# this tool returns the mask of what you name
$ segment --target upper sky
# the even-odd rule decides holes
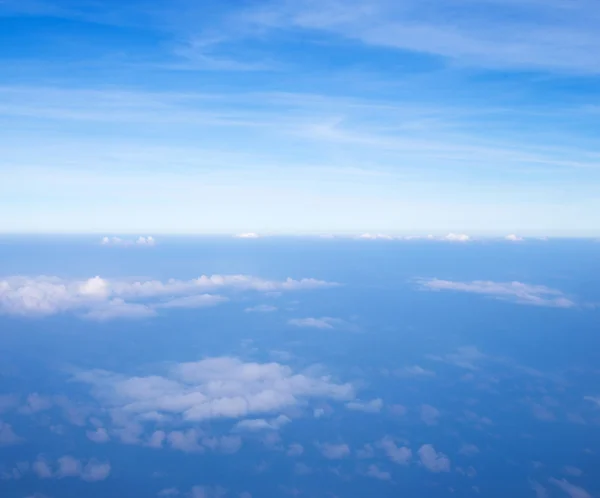
[[[242,231],[285,233],[324,232],[444,233],[599,236],[600,188],[600,5],[597,0],[293,0],[287,1],[215,0],[0,0],[0,232],[227,233]]]

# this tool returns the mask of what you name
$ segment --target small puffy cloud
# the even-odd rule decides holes
[[[162,430],[158,430],[153,432],[146,444],[148,447],[155,448],[162,448],[163,444],[167,437],[166,433]]]
[[[295,457],[302,455],[304,453],[304,449],[302,445],[298,443],[293,443],[289,445],[286,453],[288,456]]]
[[[422,289],[434,291],[452,291],[478,294],[490,296],[499,299],[511,301],[520,304],[564,308],[570,308],[575,306],[575,303],[566,297],[561,291],[540,285],[533,285],[522,283],[517,281],[509,282],[479,281],[463,282],[435,279],[420,279],[419,283]]]
[[[343,321],[337,318],[325,317],[318,318],[308,317],[310,318],[294,319],[290,319],[287,324],[297,327],[307,328],[328,329],[334,329],[336,325],[339,325],[343,323]]]
[[[534,491],[535,495],[536,498],[548,498],[549,496],[548,492],[545,487],[540,484],[539,482],[532,480],[529,481],[530,488]]]
[[[284,415],[280,415],[279,417],[272,419],[268,420],[264,419],[249,419],[243,420],[239,422],[234,426],[234,430],[239,431],[251,431],[274,430],[278,430],[284,425],[291,421],[288,417]]]
[[[39,395],[38,393],[33,393],[28,396],[24,405],[19,408],[19,412],[23,414],[29,415],[44,411],[45,411],[51,408],[53,404],[51,399],[47,397]]]
[[[379,234],[364,233],[360,235],[359,234],[358,239],[365,240],[394,240],[394,237],[386,234]]]
[[[455,242],[466,242],[471,240],[470,236],[465,234],[462,234],[450,233],[441,239],[446,241]]]
[[[400,465],[405,465],[409,464],[412,458],[412,452],[410,448],[406,447],[399,447],[396,443],[392,437],[386,436],[376,445],[381,448],[382,448],[390,460]]]
[[[194,486],[188,494],[189,498],[223,498],[226,494],[226,490],[219,486],[212,487],[208,486]]]
[[[333,460],[345,458],[349,456],[351,452],[350,447],[346,444],[339,444],[323,443],[317,445],[322,454],[325,458]]]
[[[249,307],[245,308],[244,312],[253,312],[262,313],[273,312],[277,310],[277,307],[270,305],[262,304],[264,305],[258,305],[251,307]]]
[[[95,459],[91,459],[86,463],[71,456],[65,455],[57,460],[55,465],[51,465],[48,461],[40,457],[32,464],[32,469],[37,476],[41,478],[56,478],[77,477],[85,481],[91,482],[104,480],[110,475],[111,467],[108,462],[102,462]],[[56,471],[52,471],[53,467],[55,467]]]
[[[437,425],[440,414],[439,410],[432,406],[427,404],[421,405],[420,414],[421,420],[427,425]]]
[[[462,368],[470,370],[479,370],[479,364],[488,358],[485,354],[481,352],[475,346],[464,346],[458,348],[455,352],[440,356],[432,355],[428,355],[429,359],[446,363]]]
[[[246,233],[242,233],[235,235],[236,238],[249,239],[255,239],[260,238],[260,235],[254,232],[248,232]]]
[[[152,308],[144,304],[134,303],[127,302],[120,298],[116,298],[95,307],[83,315],[86,318],[99,321],[107,321],[121,318],[136,319],[152,317],[156,316],[156,311]]]
[[[162,497],[170,497],[177,496],[181,493],[178,489],[173,487],[174,488],[167,488],[163,489],[158,492],[157,496]]]
[[[109,441],[110,439],[108,432],[104,428],[100,427],[92,431],[87,431],[86,434],[89,439],[94,442],[99,443],[104,443]]]
[[[384,471],[381,470],[377,465],[373,464],[371,464],[368,468],[366,474],[367,476],[372,477],[376,479],[383,480],[391,480],[391,476],[390,472]]]
[[[295,463],[293,472],[297,475],[307,475],[312,473],[312,469],[308,466],[301,462]]]
[[[200,444],[199,439],[203,434],[195,429],[190,429],[186,431],[173,431],[168,434],[167,440],[171,448],[188,453],[200,452],[204,452],[205,448]]]
[[[200,295],[194,295],[177,298],[155,305],[159,308],[197,308],[212,307],[224,302],[228,301],[228,298],[218,295],[202,294]]]
[[[571,483],[564,478],[559,480],[554,478],[550,478],[549,482],[553,484],[559,488],[571,498],[592,498],[591,494],[587,492],[584,488],[577,486]]]
[[[425,369],[417,365],[412,366],[408,366],[401,369],[395,371],[395,375],[400,377],[415,378],[422,378],[433,377],[437,374],[433,371]]]
[[[367,402],[355,401],[350,402],[346,404],[347,408],[354,411],[360,411],[368,413],[379,413],[383,406],[383,401],[380,397]]]
[[[582,475],[583,475],[583,471],[580,468],[572,466],[564,466],[562,470],[564,474],[571,476],[578,477]]]
[[[24,440],[16,434],[13,430],[11,425],[7,423],[0,420],[0,446],[7,446],[16,444],[20,443]]]
[[[417,452],[422,465],[430,471],[433,472],[450,472],[450,461],[448,457],[441,452],[437,452],[433,446],[429,444],[424,444]]]
[[[518,236],[515,234],[510,234],[505,237],[505,240],[515,242],[523,241],[524,240],[523,238]]]
[[[156,244],[156,240],[151,236],[140,236],[136,239],[124,239],[116,236],[112,237],[104,236],[101,240],[101,244],[105,246],[120,246],[124,247],[135,246],[153,246]]]
[[[367,443],[361,448],[357,450],[356,451],[357,457],[360,459],[370,459],[374,457],[375,455],[375,451],[372,445]]]
[[[479,453],[480,451],[478,447],[476,445],[472,444],[463,444],[458,453],[467,456],[472,456]]]

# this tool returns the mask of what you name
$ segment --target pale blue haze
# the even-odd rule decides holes
[[[600,176],[600,33],[600,7],[596,0],[450,0],[442,2],[415,0],[173,1],[3,0],[0,5],[0,231],[7,233],[292,233],[361,233],[428,234],[465,233],[472,235],[598,236]]]

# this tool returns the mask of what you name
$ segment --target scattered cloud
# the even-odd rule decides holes
[[[427,425],[437,425],[440,414],[439,410],[434,407],[430,405],[425,404],[421,406],[420,413],[421,420]]]
[[[446,354],[442,356],[432,355],[427,356],[428,359],[445,363],[469,370],[478,370],[480,363],[488,358],[488,356],[481,352],[475,346],[465,346],[457,348],[456,352]]]
[[[316,373],[314,369],[296,374],[290,367],[277,363],[261,363],[245,362],[235,357],[213,357],[194,362],[174,364],[164,376],[129,377],[105,371],[97,370],[81,372],[75,376],[76,380],[90,384],[96,396],[112,408],[112,414],[119,413],[128,420],[132,417],[138,420],[160,417],[179,416],[185,421],[197,421],[220,418],[231,419],[246,417],[250,415],[275,413],[301,404],[311,399],[331,399],[345,401],[355,398],[353,385],[335,383],[329,376]],[[267,423],[281,425],[285,419],[278,418]],[[257,425],[263,422],[252,422]]]
[[[248,419],[240,421],[234,426],[233,430],[240,431],[251,431],[274,430],[279,430],[283,426],[292,421],[290,418],[284,415],[279,415],[278,417],[269,420],[263,419]]]
[[[412,450],[407,447],[398,447],[396,443],[392,437],[386,436],[380,442],[379,440],[378,446],[383,449],[386,454],[391,461],[400,465],[405,465],[409,464],[412,459]]]
[[[181,493],[178,489],[173,487],[174,488],[167,488],[163,489],[158,492],[157,496],[162,497],[168,497],[177,496]]]
[[[450,461],[448,457],[441,452],[437,452],[431,444],[426,444],[421,446],[417,453],[423,466],[432,472],[450,472]]]
[[[333,460],[342,459],[348,457],[351,453],[350,447],[346,444],[339,444],[323,443],[317,445],[319,449],[325,458]]]
[[[251,307],[246,308],[244,311],[247,312],[251,312],[264,313],[273,312],[277,310],[277,307],[271,305],[261,304],[263,305],[258,305]]]
[[[14,276],[0,280],[0,313],[15,315],[36,316],[44,316],[73,311],[83,317],[99,320],[105,320],[117,318],[141,318],[154,316],[159,308],[196,308],[216,305],[227,301],[227,297],[207,292],[249,291],[268,292],[298,291],[333,287],[338,284],[309,278],[298,280],[289,278],[283,281],[270,281],[247,275],[204,275],[198,278],[186,281],[171,279],[166,281],[152,280],[105,279],[98,276],[84,280],[69,280],[56,277],[28,277]]]
[[[583,488],[575,485],[571,483],[564,478],[559,480],[554,478],[550,478],[549,482],[555,485],[565,493],[571,498],[592,498],[592,496]]]
[[[41,456],[34,462],[31,467],[33,471],[38,477],[43,479],[54,478],[77,477],[85,481],[91,482],[104,480],[109,477],[111,470],[110,463],[92,459],[85,462],[68,455],[66,455],[57,459],[55,463],[50,462]]]
[[[435,291],[451,291],[472,293],[490,296],[499,299],[527,305],[566,308],[576,307],[576,305],[573,301],[567,298],[561,291],[540,285],[533,285],[522,283],[517,281],[509,282],[480,281],[462,282],[436,279],[420,279],[419,283],[423,289]]]
[[[123,246],[127,247],[134,246],[153,246],[157,243],[153,236],[141,236],[136,239],[123,239],[119,237],[110,237],[106,236],[101,239],[101,244],[107,246]]]
[[[450,233],[443,237],[443,241],[444,240],[451,242],[467,242],[471,240],[471,236],[464,234],[460,234]]]
[[[391,481],[391,476],[390,472],[384,471],[381,470],[377,465],[373,464],[371,464],[368,468],[366,474],[367,476],[372,477],[376,479],[389,481],[390,479]]]
[[[309,318],[296,319],[292,319],[288,320],[288,324],[293,326],[305,328],[332,329],[344,323],[341,319],[334,318],[328,317],[323,317],[319,318],[307,317]]]
[[[519,242],[524,240],[523,238],[514,234],[510,234],[505,237],[505,240],[515,242]]]
[[[562,470],[564,474],[565,474],[570,476],[579,477],[583,475],[583,471],[579,468],[574,466],[564,466]]]
[[[383,234],[379,234],[363,233],[357,237],[358,239],[367,240],[393,240],[396,238],[394,237],[389,235]]]
[[[395,371],[395,375],[401,377],[418,378],[422,378],[433,377],[437,374],[433,371],[425,369],[417,365],[409,366],[399,369]]]
[[[87,431],[86,434],[89,439],[94,442],[99,443],[104,443],[110,441],[110,436],[105,428],[100,427],[92,431]]]
[[[549,496],[547,489],[538,482],[530,479],[529,484],[532,490],[534,491],[536,498],[548,498]]]
[[[11,425],[7,423],[0,420],[0,446],[7,446],[16,444],[20,443],[24,440],[16,434],[13,430]]]
[[[297,443],[293,443],[289,445],[286,453],[288,456],[295,457],[302,455],[304,452],[304,448],[301,444]]]
[[[357,411],[361,411],[367,413],[379,413],[383,407],[383,401],[381,398],[377,398],[367,402],[357,401],[359,400],[346,403],[346,407],[350,410]]]
[[[472,444],[463,444],[458,453],[467,456],[472,456],[478,454],[480,451],[478,447],[476,445]]]
[[[242,233],[235,235],[236,238],[251,239],[255,239],[260,238],[260,235],[256,233],[252,232],[248,232],[246,233]]]
[[[598,408],[600,408],[600,396],[586,396],[585,395],[584,400],[591,402],[593,404]]]

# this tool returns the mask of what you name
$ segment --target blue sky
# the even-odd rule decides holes
[[[411,234],[452,232],[487,235],[597,236],[600,182],[600,33],[600,8],[595,0],[366,1],[126,1],[0,1],[0,149],[0,203],[2,232],[195,233],[327,233],[368,231]]]

